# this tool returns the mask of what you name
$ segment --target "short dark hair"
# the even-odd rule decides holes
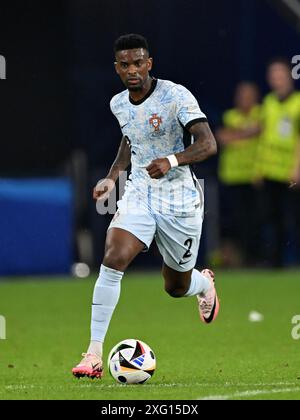
[[[149,47],[146,38],[141,35],[137,34],[127,34],[119,37],[115,42],[114,46],[114,50],[115,54],[119,51],[127,50],[131,49],[142,48],[146,50],[149,54]]]
[[[288,68],[289,69],[291,69],[291,63],[286,57],[282,57],[278,56],[280,57],[273,57],[270,61],[269,59],[268,65],[267,67],[269,68],[274,65],[279,64],[284,66]]]

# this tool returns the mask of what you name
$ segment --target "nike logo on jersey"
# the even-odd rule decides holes
[[[127,123],[120,128],[123,129],[130,123]]]

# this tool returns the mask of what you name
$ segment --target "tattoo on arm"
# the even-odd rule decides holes
[[[213,134],[210,128],[208,123],[199,122],[192,126],[188,131],[194,136],[194,144],[190,145],[186,150],[181,153],[175,154],[180,166],[198,163],[203,161],[216,154],[217,152],[217,144]]]
[[[129,165],[131,160],[131,155],[130,144],[129,140],[125,137],[123,137],[118,151],[117,156],[111,168],[107,177],[108,178],[113,179],[115,183],[119,177],[120,172],[125,171]]]

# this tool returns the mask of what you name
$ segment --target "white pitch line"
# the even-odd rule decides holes
[[[236,393],[229,395],[214,395],[198,399],[201,400],[230,400],[234,398],[251,397],[262,395],[276,394],[300,392],[300,388],[283,388],[285,389],[271,390],[258,390],[248,391],[237,393]],[[300,398],[300,393],[299,395],[299,400]]]
[[[296,391],[300,388],[296,388],[299,384],[290,382],[266,383],[229,383],[229,382],[222,385],[219,383],[212,384],[214,383],[207,384],[205,383],[196,383],[192,384],[193,387],[210,388],[212,387],[217,388],[223,388],[221,389],[232,387],[237,388],[242,387],[246,388],[255,387],[260,387],[264,388],[268,387],[272,387],[272,388],[281,386],[290,387],[295,387]],[[137,390],[136,386],[130,386],[123,384],[107,384],[92,382],[94,383],[76,383],[68,384],[68,388],[72,388],[77,389],[81,388],[106,389],[120,389]],[[11,390],[13,391],[31,389],[65,389],[65,386],[59,385],[61,386],[38,385],[30,384],[26,385],[18,384],[5,385],[4,388],[6,390]],[[165,384],[146,384],[140,389],[159,388],[187,388],[191,387],[191,384],[173,383]],[[264,390],[258,391],[243,391],[246,392],[267,392]],[[215,396],[224,398],[224,396],[219,395]],[[244,393],[238,393],[239,395]]]

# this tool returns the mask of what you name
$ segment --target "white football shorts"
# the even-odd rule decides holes
[[[135,195],[128,191],[118,203],[118,209],[108,229],[115,228],[119,228],[129,232],[138,238],[145,246],[146,252],[154,239],[163,258],[164,263],[169,267],[179,272],[186,272],[191,270],[195,267],[198,255],[201,236],[204,212],[204,201],[196,208],[192,215],[184,216],[164,214],[153,211],[147,204],[141,200],[135,200]]]

